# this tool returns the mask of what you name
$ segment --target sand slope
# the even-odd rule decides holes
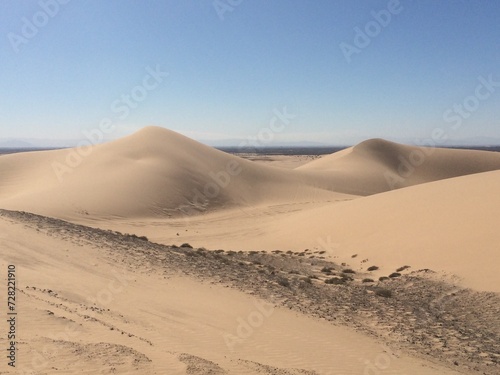
[[[148,127],[131,136],[106,144],[93,147],[88,155],[81,158],[78,164],[75,150],[61,150],[0,156],[0,207],[43,213],[58,217],[66,217],[87,215],[112,218],[121,217],[173,216],[187,213],[196,214],[230,207],[255,205],[260,203],[301,200],[333,200],[344,195],[323,188],[321,183],[291,171],[259,165],[201,144],[174,132],[159,127]],[[67,169],[68,159],[75,166]]]
[[[422,356],[439,352],[439,360],[447,364],[472,358],[483,372],[494,374],[500,353],[496,346],[498,332],[483,326],[495,321],[498,294],[460,290],[462,300],[454,299],[454,286],[424,283],[410,272],[429,268],[437,272],[436,277],[456,275],[464,285],[480,291],[500,292],[497,214],[500,207],[500,154],[446,149],[425,150],[375,139],[291,169],[267,166],[226,154],[164,129],[151,126],[131,136],[93,148],[81,161],[73,149],[0,156],[0,208],[29,211],[101,228],[147,236],[160,244],[190,243],[196,247],[231,250],[293,250],[295,259],[288,268],[278,255],[266,265],[249,255],[233,253],[225,258],[211,252],[194,250],[187,254],[149,242],[131,242],[129,237],[29,215],[0,213],[0,267],[15,263],[23,276],[18,288],[23,317],[20,364],[41,373],[77,373],[84,369],[92,373],[247,374],[353,374],[370,373],[366,366],[388,350],[364,334],[317,319],[339,320],[394,343],[419,346]],[[237,330],[242,320],[256,315],[256,297],[262,291],[278,306],[257,330],[231,350],[223,338]],[[406,354],[391,357],[386,373],[427,374],[452,374],[456,372]],[[326,290],[320,263],[331,260],[355,270],[357,277],[348,287],[333,285]],[[385,276],[406,265],[402,278],[388,282],[399,296],[393,300],[378,300],[361,278]],[[307,270],[318,276],[311,293],[302,278]],[[74,166],[59,179],[54,169],[70,161]],[[477,306],[477,319],[470,321],[465,310]],[[425,315],[415,305],[426,299]],[[291,280],[291,286],[282,286],[280,276]],[[482,332],[484,340],[476,340],[473,331]],[[373,265],[380,268],[370,273],[367,268]],[[448,309],[451,318],[438,309]]]
[[[416,147],[399,144],[380,139],[372,139],[340,152],[332,154],[298,167],[297,170],[313,172],[324,175],[330,175],[332,179],[346,181],[350,184],[358,187],[360,195],[367,195],[438,180],[500,169],[500,153],[468,150],[462,150]]]
[[[77,236],[70,229],[52,222],[21,220],[0,214],[0,267],[6,269],[7,264],[15,264],[18,272],[19,333],[17,369],[26,373],[55,374],[59,373],[196,374],[344,374],[349,375],[360,374],[372,367],[381,358],[385,367],[393,373],[433,375],[457,373],[444,367],[406,355],[379,342],[344,327],[340,327],[267,303],[260,299],[227,287],[223,284],[206,282],[190,276],[178,276],[178,270],[154,259],[160,254],[131,248],[129,252],[116,250],[120,243],[80,229]],[[0,372],[7,374],[18,374],[1,361]],[[2,335],[0,345],[6,347],[6,340]],[[245,328],[241,321],[254,322]]]
[[[305,249],[321,251],[338,262],[345,262],[356,270],[366,270],[368,266],[377,265],[380,269],[373,273],[376,277],[388,275],[406,264],[412,267],[406,272],[427,268],[461,278],[461,284],[480,290],[500,292],[500,274],[497,269],[500,262],[500,252],[497,245],[500,241],[497,216],[500,209],[500,171],[492,171],[433,182],[342,202],[323,204],[291,204],[216,213],[205,216],[192,216],[179,220],[159,221],[153,220],[106,223],[105,226],[127,232],[140,233],[165,244],[180,244],[184,242],[213,249],[254,250],[286,250],[301,251]]]
[[[221,209],[250,207],[283,203],[320,202],[335,201],[373,194],[432,181],[500,168],[500,153],[436,149],[420,149],[379,140],[370,140],[350,149],[313,161],[293,170],[288,170],[251,162],[206,146],[174,132],[158,127],[148,127],[128,137],[89,149],[71,149],[0,156],[0,206],[4,208],[30,211],[57,217],[74,218],[85,216],[107,218],[170,217],[220,211]]]
[[[362,269],[372,265],[382,266],[379,275],[387,275],[401,266],[410,265],[413,269],[428,268],[462,276],[466,285],[482,290],[500,291],[500,274],[497,268],[500,261],[498,221],[497,217],[500,209],[500,170],[434,182],[336,204],[293,213],[280,221],[280,225],[269,224],[267,233],[260,239],[271,247],[281,246],[295,248],[318,246]],[[358,254],[357,259],[349,259],[354,254]],[[358,262],[369,259],[365,264]]]
[[[426,150],[376,139],[319,159],[292,170],[258,164],[219,151],[162,128],[148,127],[131,136],[93,148],[91,153],[60,180],[54,172],[54,163],[62,163],[73,149],[0,156],[0,207],[39,213],[54,217],[67,218],[87,224],[145,235],[165,244],[188,242],[211,248],[256,250],[326,248],[329,255],[347,261],[351,255],[359,253],[358,261],[367,259],[381,268],[377,275],[385,275],[404,265],[445,271],[464,277],[467,284],[482,290],[498,290],[499,281],[495,268],[500,256],[494,245],[499,241],[495,217],[500,204],[498,193],[500,172],[478,173],[500,167],[500,153],[442,149]],[[404,188],[392,190],[387,176],[399,180]],[[372,196],[362,198],[353,193]],[[367,262],[355,266],[367,267]]]

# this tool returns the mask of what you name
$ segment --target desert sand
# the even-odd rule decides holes
[[[496,374],[500,373],[500,287],[497,213],[500,206],[500,152],[420,148],[375,139],[320,158],[244,158],[222,152],[163,128],[149,126],[130,136],[84,150],[61,150],[0,155],[0,269],[6,273],[8,264],[16,265],[18,317],[17,369],[0,362],[0,373],[54,374],[95,373],[188,374]],[[0,346],[9,348],[5,335],[0,335]]]

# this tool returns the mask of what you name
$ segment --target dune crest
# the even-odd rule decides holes
[[[191,215],[233,207],[242,207],[270,202],[288,202],[296,199],[313,200],[334,200],[345,195],[325,189],[314,180],[306,180],[303,175],[291,171],[257,164],[202,144],[172,131],[158,127],[147,127],[127,137],[102,145],[97,145],[75,166],[69,167],[60,179],[53,167],[66,168],[68,157],[78,151],[74,149],[7,155],[0,157],[0,171],[2,178],[0,185],[0,205],[5,208],[35,212],[57,217],[70,217],[90,214],[101,217],[138,217]]]
[[[500,285],[497,216],[500,205],[500,153],[442,149],[425,149],[374,139],[292,169],[260,164],[212,148],[160,127],[148,127],[128,137],[94,147],[78,159],[78,149],[37,152],[0,156],[0,261],[19,267],[24,332],[22,353],[36,353],[49,348],[59,354],[49,365],[69,373],[76,360],[89,371],[98,372],[107,367],[109,372],[193,374],[197,373],[232,374],[327,374],[334,370],[347,374],[375,373],[374,363],[393,348],[381,348],[373,337],[393,346],[400,354],[390,357],[391,373],[458,374],[457,370],[492,375],[498,373],[498,314]],[[54,171],[55,164],[65,171],[63,178]],[[60,338],[67,328],[77,333]],[[26,355],[21,360],[22,366],[31,366]]]
[[[296,169],[315,173],[330,174],[333,178],[342,179],[363,188],[368,195],[434,181],[500,169],[500,153],[470,150],[450,149],[410,146],[399,144],[381,139],[371,139],[335,154],[328,155],[299,167]]]
[[[57,217],[68,218],[89,215],[104,218],[161,217],[188,216],[225,209],[301,202],[329,202],[376,194],[403,187],[464,175],[500,169],[500,154],[476,151],[420,148],[401,145],[379,139],[369,140],[351,148],[319,159],[292,170],[288,170],[255,163],[215,149],[164,128],[151,126],[142,129],[134,134],[109,143],[95,146],[77,160],[79,149],[47,151],[1,156],[0,161],[0,205],[6,209],[24,210]]]

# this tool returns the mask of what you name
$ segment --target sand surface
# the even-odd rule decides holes
[[[373,139],[324,157],[242,157],[226,154],[162,128],[148,127],[131,136],[86,150],[60,150],[0,156],[0,268],[6,272],[7,264],[15,264],[18,272],[17,296],[19,303],[18,346],[18,368],[37,374],[110,373],[179,374],[497,374],[500,370],[500,277],[497,269],[500,262],[498,222],[500,175],[500,154],[491,152],[419,148]],[[3,361],[0,365],[1,373],[17,373]],[[379,280],[399,270],[400,277]],[[125,233],[148,237],[149,241],[135,238]],[[0,335],[1,347],[7,346],[5,335]],[[195,249],[176,247],[189,242]]]

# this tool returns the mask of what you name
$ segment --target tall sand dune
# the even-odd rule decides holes
[[[37,152],[0,156],[0,206],[4,208],[30,211],[57,217],[69,218],[87,216],[104,218],[171,217],[218,211],[222,209],[252,207],[256,205],[271,205],[280,203],[329,202],[369,195],[407,186],[468,174],[500,169],[500,154],[484,152],[436,149],[421,149],[380,140],[370,140],[352,148],[317,160],[293,170],[288,170],[255,163],[211,148],[174,132],[158,127],[147,127],[132,135],[109,143],[88,148]]]
[[[18,209],[61,217],[88,215],[111,218],[126,217],[173,216],[189,213],[194,214],[230,207],[251,205],[269,202],[301,200],[333,200],[344,195],[324,189],[317,181],[307,179],[304,175],[281,169],[257,164],[217,150],[199,143],[172,131],[156,127],[148,127],[130,136],[107,144],[94,146],[86,156],[78,157],[76,149],[39,152],[0,156],[0,205],[5,208]]]

